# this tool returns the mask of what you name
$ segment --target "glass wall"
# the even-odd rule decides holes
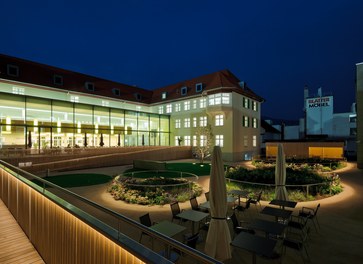
[[[169,145],[169,116],[137,112],[133,111],[68,102],[58,101],[51,99],[43,99],[18,95],[12,95],[0,93],[0,147],[15,148],[26,148],[37,149],[69,147],[101,147],[130,146]]]

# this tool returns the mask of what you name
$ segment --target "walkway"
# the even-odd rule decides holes
[[[18,263],[25,264],[39,264],[44,262],[28,239],[27,237],[5,205],[1,199],[0,202],[0,263],[7,264],[5,263],[14,264]]]

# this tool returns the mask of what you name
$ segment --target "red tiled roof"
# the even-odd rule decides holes
[[[190,96],[194,96],[202,94],[202,92],[206,92],[209,94],[223,92],[237,92],[261,102],[265,100],[256,94],[246,85],[242,89],[239,79],[228,70],[224,70],[202,76],[181,82],[151,91],[144,89],[95,77],[34,62],[5,55],[0,54],[0,78],[61,89],[102,96],[142,103],[157,103],[170,100],[181,100]],[[14,77],[7,75],[7,64],[15,65],[19,67],[19,77]],[[63,77],[63,85],[57,85],[53,83],[53,75],[58,75]],[[85,87],[85,82],[90,82],[94,84],[94,91],[88,91]],[[203,91],[201,92],[196,92],[196,84],[203,83]],[[187,95],[181,95],[181,87],[187,87]],[[120,90],[120,95],[115,95],[112,90],[116,88]],[[163,92],[167,92],[167,98],[163,101],[161,97]],[[141,95],[141,99],[137,99],[136,94]]]

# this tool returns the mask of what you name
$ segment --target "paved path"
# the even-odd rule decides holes
[[[348,163],[348,167],[336,172],[340,175],[344,187],[344,191],[338,195],[318,201],[308,202],[300,202],[294,211],[295,215],[302,206],[314,207],[321,202],[321,208],[318,214],[318,217],[321,227],[319,234],[312,230],[309,241],[309,252],[312,263],[362,263],[363,257],[363,171],[357,169],[355,163]],[[117,212],[119,212],[133,219],[138,220],[138,217],[144,213],[149,212],[153,221],[159,221],[163,219],[171,219],[171,214],[169,205],[161,206],[149,206],[133,205],[127,204],[121,201],[116,201],[106,192],[107,184],[86,187],[71,188],[71,190]],[[249,253],[239,251],[233,253],[233,259],[227,263],[250,263],[251,259]],[[288,249],[286,255],[283,259],[283,263],[303,263],[298,253]],[[92,172],[98,172],[108,174],[113,176],[124,170],[126,166],[108,168],[92,169]],[[209,190],[209,176],[199,177],[199,182],[203,187],[204,191]],[[249,217],[257,217],[257,213],[251,208]],[[189,202],[181,203],[181,208],[190,208]],[[258,263],[271,263],[271,262],[258,257]],[[198,197],[198,202],[206,201],[204,196]],[[203,245],[199,245],[198,249],[203,251]],[[130,233],[131,236],[137,237],[137,235]],[[268,203],[263,201],[262,206]],[[87,172],[86,169],[80,172]]]

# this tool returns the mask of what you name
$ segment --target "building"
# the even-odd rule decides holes
[[[175,145],[195,146],[205,144],[204,136],[196,137],[196,128],[210,125],[214,138],[214,144],[222,147],[225,160],[232,161],[248,159],[259,153],[261,104],[264,100],[250,89],[246,83],[242,82],[228,70],[224,70],[181,82],[151,91],[144,89],[111,81],[5,55],[0,55],[0,118],[1,124],[0,147],[5,148],[34,149],[76,147],[152,146]]]
[[[357,111],[357,115],[361,117],[357,119],[357,164],[358,168],[363,169],[363,123],[362,119],[363,113],[363,63],[359,63],[357,64],[356,65],[356,91]]]

